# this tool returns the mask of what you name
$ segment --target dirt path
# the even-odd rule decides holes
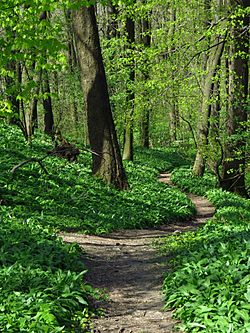
[[[192,195],[190,195],[191,200],[195,203],[197,211],[197,217],[192,221],[183,223],[177,223],[160,227],[158,229],[142,230],[128,230],[116,232],[106,236],[91,236],[71,233],[62,235],[66,242],[77,242],[84,248],[86,260],[86,264],[89,269],[87,279],[94,287],[103,288],[109,295],[109,300],[101,305],[105,312],[105,317],[94,320],[93,326],[93,332],[100,333],[106,332],[115,333],[171,333],[176,322],[171,317],[171,312],[162,311],[163,305],[161,291],[163,280],[163,273],[168,270],[168,258],[159,256],[151,245],[152,241],[160,237],[163,237],[170,233],[194,229],[200,224],[205,222],[208,218],[212,216],[214,209],[206,199]],[[159,178],[163,183],[171,184],[169,174],[161,174]]]

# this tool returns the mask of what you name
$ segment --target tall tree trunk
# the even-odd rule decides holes
[[[78,68],[77,55],[75,43],[75,39],[74,32],[72,25],[72,11],[68,10],[65,15],[66,17],[67,26],[68,48],[68,61],[71,77],[72,75],[70,86],[71,90],[72,89],[71,93],[69,97],[69,108],[74,120],[75,129],[77,129],[79,124],[79,117],[77,103],[77,91],[75,83],[74,77],[76,73],[76,68]]]
[[[107,183],[111,184],[120,189],[126,189],[128,186],[126,175],[124,170],[116,133],[110,105],[107,83],[102,57],[94,7],[82,7],[82,8],[73,12],[73,25],[75,33],[77,50],[81,76],[81,81],[86,103],[89,135],[90,145],[93,152],[92,157],[92,170],[94,175],[99,177]]]
[[[42,70],[40,70],[36,75],[35,71],[36,65],[35,61],[32,65],[32,69],[34,80],[35,84],[36,82],[36,87],[34,88],[32,92],[34,95],[33,99],[30,100],[30,108],[29,112],[27,116],[27,124],[28,136],[30,140],[35,131],[38,127],[38,108],[37,110],[38,102],[38,97],[40,90],[42,78]]]
[[[171,102],[170,115],[170,138],[171,142],[173,142],[177,140],[177,129],[179,125],[179,114],[178,110],[177,97],[175,93],[173,91],[173,98]]]
[[[150,144],[150,110],[147,108],[146,108],[143,113],[141,123],[141,146],[144,148],[149,148]]]
[[[17,87],[19,83],[20,85],[22,78],[21,67],[19,63],[14,60],[12,60],[7,64],[7,68],[10,72],[14,72],[14,77],[16,77],[16,79],[10,76],[6,76],[5,79],[8,96],[8,99],[10,102],[12,110],[12,115],[10,119],[10,124],[15,124],[20,125],[20,101],[15,98],[18,94]]]
[[[141,125],[141,146],[145,148],[149,148],[150,142],[149,136],[150,136],[149,130],[150,124],[150,102],[148,99],[147,94],[147,90],[144,97],[147,101],[148,102],[144,104],[144,109],[142,110]],[[141,19],[140,34],[140,42],[144,45],[142,46],[146,49],[150,48],[151,44],[150,26],[149,21],[148,14],[147,16]],[[145,66],[145,70],[143,72],[140,79],[146,82],[149,80],[149,71],[147,66]],[[143,0],[143,4],[145,1]]]
[[[133,128],[134,106],[134,101],[135,97],[134,93],[133,88],[128,91],[128,103],[127,101],[129,111],[126,118],[125,130],[124,139],[123,160],[128,160],[132,161],[133,159]],[[127,34],[128,42],[131,48],[133,47],[133,43],[135,42],[135,24],[133,19],[129,18],[127,18],[126,23],[126,30]],[[129,79],[130,79],[130,83],[132,86],[135,80],[135,73],[134,64],[131,65]]]
[[[221,108],[220,83],[221,77],[220,79],[218,72],[216,79],[212,87],[211,97],[214,103],[211,106],[211,114],[209,122],[209,139],[208,137],[209,145],[209,153],[210,157],[208,163],[209,168],[213,171],[217,178],[218,184],[220,180],[220,171],[219,169],[221,165],[224,153],[224,152],[220,137],[220,116]]]
[[[44,132],[52,137],[52,140],[54,137],[54,120],[52,104],[51,92],[50,88],[49,75],[47,71],[43,70],[42,92],[45,96],[42,101],[44,109]],[[49,20],[50,16],[50,12],[48,11],[43,11],[40,16],[40,21],[45,20]],[[44,56],[46,57],[46,53]]]
[[[247,56],[249,53],[249,34],[247,28],[249,25],[249,16],[243,16],[236,19],[231,28],[231,36],[232,38],[229,49],[229,83],[228,88],[229,92],[228,101],[228,115],[227,128],[228,140],[225,147],[225,157],[223,161],[221,182],[220,184],[223,189],[240,194],[240,195],[247,196],[247,192],[245,186],[245,154],[246,142],[244,138],[244,123],[247,119],[247,111],[248,79],[248,61]],[[243,0],[237,1],[233,0],[229,3],[236,9],[238,4],[244,8],[248,6],[248,0]]]
[[[172,85],[172,97],[171,101],[169,117],[170,125],[170,138],[171,142],[173,142],[177,140],[177,128],[180,122],[179,120],[178,103],[178,97],[176,93],[175,76],[175,69],[173,69],[171,73]],[[171,24],[169,28],[168,34],[169,44],[168,51],[170,55],[174,50],[175,48],[175,41],[176,19],[176,14],[175,1],[172,1],[172,2],[169,8],[169,21]]]
[[[196,155],[195,161],[193,167],[193,171],[194,175],[199,176],[203,176],[205,170],[206,156],[206,148],[208,143],[209,125],[209,121],[211,110],[211,103],[209,100],[212,92],[213,86],[213,79],[216,73],[217,68],[220,62],[224,46],[224,43],[219,35],[213,41],[213,45],[217,45],[212,48],[208,56],[206,68],[206,76],[205,76],[203,93],[202,102],[200,113],[200,117],[198,125],[197,135],[197,139],[198,149]]]
[[[53,138],[54,134],[54,120],[52,104],[51,93],[49,79],[47,70],[42,73],[44,74],[43,81],[43,94],[45,94],[45,97],[43,98],[44,116],[44,132],[49,135]]]
[[[68,10],[65,15],[66,17],[67,28],[68,46],[68,62],[71,72],[74,70],[77,65],[77,56],[75,46],[74,34],[72,24],[72,11],[70,10]]]

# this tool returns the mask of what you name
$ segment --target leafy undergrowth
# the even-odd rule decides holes
[[[80,249],[75,245],[67,245],[48,229],[44,228],[28,219],[22,220],[15,218],[10,209],[0,206],[0,328],[0,332],[32,332],[36,333],[73,332],[86,332],[91,312],[89,302],[92,298],[97,296],[97,292],[89,285],[85,284],[83,280],[86,270],[80,257]]]
[[[187,192],[188,192],[199,195],[206,195],[206,192],[211,189],[215,188],[217,185],[216,178],[213,174],[209,173],[205,173],[203,177],[198,177],[193,175],[192,173],[192,169],[183,167],[174,170],[171,175],[171,179],[178,187]]]
[[[82,151],[78,163],[70,163],[63,159],[51,156],[42,161],[49,174],[47,176],[37,163],[29,163],[20,168],[13,175],[9,172],[14,166],[30,157],[43,157],[51,146],[42,136],[34,140],[32,148],[27,145],[17,129],[1,126],[0,131],[2,135],[0,141],[3,152],[2,157],[0,181],[1,188],[0,193],[2,202],[12,207],[15,216],[22,218],[28,217],[42,225],[55,227],[60,230],[69,231],[73,230],[94,234],[106,233],[123,228],[134,228],[153,227],[160,224],[169,222],[174,219],[185,219],[194,213],[194,208],[191,202],[180,191],[159,183],[157,179],[158,170],[169,169],[170,165],[168,161],[172,159],[172,167],[178,165],[183,158],[173,160],[174,150],[163,152],[155,150],[146,150],[145,154],[140,150],[136,159],[135,163],[127,163],[126,167],[131,187],[129,191],[118,191],[105,185],[100,181],[91,177],[90,164],[90,153]]]
[[[226,333],[250,333],[250,327],[250,218],[250,201],[233,194],[217,189],[207,191],[206,195],[216,208],[215,216],[203,227],[194,232],[179,234],[168,237],[160,244],[160,250],[164,253],[174,255],[173,271],[165,276],[164,287],[166,308],[174,308],[176,317],[182,320],[181,328],[187,332]],[[190,176],[190,171],[182,169],[174,173],[173,178],[176,183],[191,192],[193,186]],[[209,175],[202,181],[195,183],[198,188],[196,192],[202,193],[213,185],[213,181]]]
[[[168,187],[157,181],[157,171],[180,165],[184,158],[173,157],[173,150],[162,152],[154,150],[152,152],[139,150],[135,163],[127,163],[126,167],[131,187],[129,191],[121,192],[107,186],[92,177],[90,170],[90,153],[82,152],[78,162],[73,163],[51,156],[42,161],[47,173],[35,162],[25,164],[14,173],[9,172],[14,166],[30,157],[41,158],[46,155],[46,151],[52,148],[50,142],[42,135],[36,137],[29,147],[17,128],[0,124],[0,142],[2,149],[0,169],[0,332],[11,332],[51,333],[60,332],[88,332],[89,317],[92,313],[91,300],[99,296],[99,292],[84,282],[86,271],[81,258],[82,254],[78,246],[65,244],[55,234],[59,231],[77,230],[86,233],[105,233],[121,228],[134,228],[151,227],[161,223],[170,222],[173,218],[184,219],[195,213],[193,205],[180,191]],[[167,159],[172,158],[171,165]]]

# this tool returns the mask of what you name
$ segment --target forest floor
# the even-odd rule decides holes
[[[75,233],[67,233],[61,234],[66,242],[76,242],[85,250],[84,261],[89,270],[87,276],[87,281],[95,287],[103,289],[108,295],[108,300],[97,305],[104,310],[104,316],[93,321],[92,333],[102,333],[106,332],[115,333],[170,333],[174,332],[174,327],[177,322],[173,319],[171,311],[163,311],[164,304],[162,292],[163,278],[163,274],[171,269],[168,257],[159,255],[157,251],[152,245],[153,242],[160,238],[172,233],[183,232],[196,229],[200,225],[204,224],[214,213],[214,207],[204,198],[190,194],[189,196],[196,206],[197,215],[193,220],[173,223],[152,229],[140,230],[123,230],[104,236],[92,236]],[[160,175],[159,180],[167,184],[172,185],[170,179],[170,174],[165,173]]]

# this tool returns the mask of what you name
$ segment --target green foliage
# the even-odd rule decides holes
[[[170,169],[172,162],[172,167],[183,161],[185,157],[179,157],[171,150],[163,152],[156,150],[139,151],[134,163],[127,163],[126,167],[131,187],[130,191],[118,191],[105,185],[100,181],[91,177],[90,164],[90,153],[82,152],[78,163],[69,163],[65,160],[49,156],[43,163],[50,175],[45,174],[37,163],[30,163],[17,170],[13,176],[9,172],[15,165],[24,160],[29,156],[36,157],[42,157],[51,146],[42,137],[34,140],[32,147],[26,145],[20,133],[18,134],[15,129],[1,126],[2,137],[1,142],[4,152],[0,180],[2,187],[1,193],[2,199],[6,204],[12,207],[16,216],[23,218],[27,216],[45,226],[52,226],[62,230],[77,230],[86,233],[106,233],[121,228],[141,228],[169,222],[174,218],[185,218],[193,214],[194,208],[190,201],[179,191],[159,183],[157,179],[158,170]]]
[[[1,101],[0,99],[0,115],[1,117],[5,116],[10,115],[12,111],[11,112],[11,107],[10,103],[9,103],[6,101]]]
[[[86,270],[80,259],[81,252],[79,246],[66,244],[56,237],[55,230],[79,230],[85,233],[105,233],[121,228],[131,228],[152,227],[159,224],[168,223],[174,219],[185,219],[194,213],[194,206],[179,190],[168,187],[157,180],[159,170],[170,169],[184,161],[184,156],[179,156],[171,149],[163,151],[157,150],[138,150],[135,163],[127,162],[126,167],[131,187],[129,191],[118,191],[93,178],[90,171],[90,154],[82,152],[78,163],[70,163],[65,160],[50,156],[43,161],[44,166],[49,173],[47,176],[37,163],[27,163],[13,174],[10,171],[14,166],[30,157],[42,158],[51,147],[50,141],[42,135],[38,135],[32,142],[32,146],[28,145],[18,128],[0,124],[0,140],[2,151],[0,170],[0,281],[0,332],[83,332],[87,330],[90,315],[92,310],[89,304],[89,298],[98,297],[98,292],[84,282]]]
[[[174,315],[182,321],[181,328],[188,332],[202,332],[210,333],[219,332],[224,333],[228,332],[247,333],[250,329],[250,319],[249,315],[250,305],[249,289],[250,277],[249,273],[250,239],[250,201],[233,194],[220,190],[213,190],[213,180],[209,177],[202,182],[195,182],[197,189],[196,193],[203,193],[210,188],[206,195],[216,208],[216,215],[205,226],[194,232],[173,235],[162,241],[160,248],[163,253],[174,256],[172,273],[166,274],[163,288],[165,296],[166,308],[175,308]],[[184,188],[189,190],[193,188],[194,178],[190,183],[190,170],[175,170],[173,179]]]
[[[180,188],[185,191],[199,195],[205,195],[208,190],[217,186],[216,180],[215,176],[209,173],[207,173],[202,177],[200,177],[193,175],[192,170],[189,168],[185,168],[181,167],[174,170],[171,175],[171,180]]]
[[[89,319],[89,299],[93,297],[94,290],[83,282],[84,275],[86,271],[80,257],[81,252],[79,246],[66,244],[48,229],[41,226],[31,219],[18,219],[9,207],[0,207],[0,243],[1,247],[0,256],[0,332],[84,332]]]

